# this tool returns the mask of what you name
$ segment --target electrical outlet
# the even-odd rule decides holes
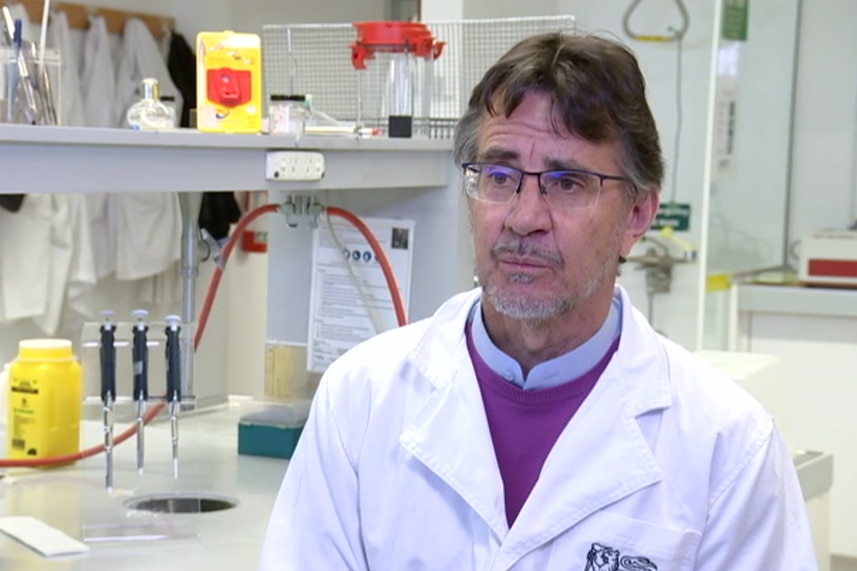
[[[310,151],[269,151],[266,156],[266,179],[273,181],[320,181],[324,175],[324,158],[321,153]]]

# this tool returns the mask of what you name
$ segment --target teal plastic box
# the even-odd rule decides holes
[[[249,455],[287,459],[292,457],[307,418],[309,409],[309,400],[290,403],[268,403],[260,405],[258,410],[246,414],[239,419],[238,432],[238,453],[242,455]]]

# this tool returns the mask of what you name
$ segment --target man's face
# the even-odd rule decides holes
[[[489,301],[499,313],[518,319],[547,319],[560,316],[583,305],[596,294],[612,291],[620,255],[627,255],[635,241],[646,231],[657,207],[657,197],[653,192],[637,205],[630,203],[627,186],[619,181],[605,180],[596,204],[580,209],[553,209],[539,190],[537,176],[525,176],[519,194],[506,204],[495,204],[469,198],[476,257],[477,275]],[[478,146],[477,161],[505,164],[530,172],[556,169],[559,164],[610,175],[624,175],[619,169],[619,146],[616,142],[595,144],[572,135],[557,135],[551,124],[551,99],[546,95],[531,91],[510,117],[486,116],[483,121]]]

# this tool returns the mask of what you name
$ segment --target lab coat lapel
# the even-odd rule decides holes
[[[528,552],[546,543],[582,521],[590,515],[660,480],[662,476],[655,458],[635,418],[645,412],[668,407],[670,402],[666,362],[653,331],[632,308],[630,302],[622,291],[624,297],[622,337],[619,348],[593,390],[571,421],[564,429],[548,457],[537,482],[508,535],[494,569],[507,569]]]
[[[465,312],[440,326],[450,330],[446,334],[430,335],[432,339],[456,339],[456,343],[448,346],[423,347],[415,357],[415,366],[423,372],[436,387],[421,410],[404,430],[399,442],[421,462],[464,499],[471,508],[487,523],[501,542],[508,532],[502,481],[493,448],[480,392],[466,346],[464,335]],[[456,336],[455,328],[461,333]]]

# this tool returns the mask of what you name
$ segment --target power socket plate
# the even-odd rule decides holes
[[[270,181],[282,181],[286,182],[303,181],[318,181],[323,178],[325,169],[324,158],[321,153],[312,151],[268,151],[266,157],[266,179]]]

